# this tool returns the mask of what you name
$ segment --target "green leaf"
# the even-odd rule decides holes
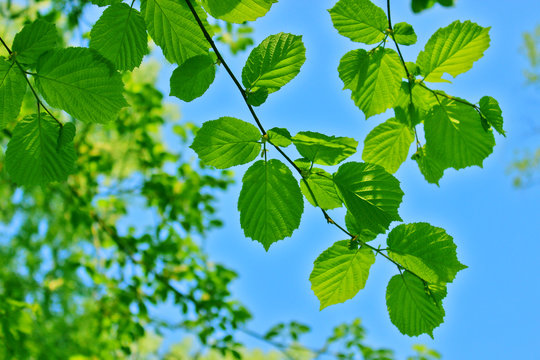
[[[32,185],[43,184],[54,181],[65,181],[74,167],[76,156],[73,141],[59,141],[61,133],[60,125],[48,115],[44,113],[27,116],[18,122],[14,130],[6,152],[6,169],[13,181],[19,185]]]
[[[76,128],[74,124],[75,123],[69,122],[64,124],[63,125],[60,130],[60,134],[58,140],[58,146],[61,147],[66,146],[73,142],[76,132]]]
[[[278,160],[273,159],[266,162],[261,160],[253,164],[246,172],[243,178],[243,183],[238,202],[238,209],[240,213],[240,222],[246,236],[261,243],[267,251],[274,242],[281,240],[292,235],[293,231],[298,228],[303,210],[303,200],[301,192],[296,180],[287,166]]]
[[[439,186],[439,180],[443,177],[445,167],[441,164],[439,160],[430,155],[425,147],[422,147],[413,155],[412,159],[416,161],[421,172],[424,176],[427,182],[430,183],[435,184]]]
[[[389,108],[393,107],[401,85],[401,80],[404,76],[404,71],[397,53],[390,49],[378,48],[368,53],[362,49],[354,50],[347,53],[341,60],[338,69],[339,75],[344,84],[344,88],[352,90],[351,97],[357,106],[364,112],[366,119],[374,115],[385,112]]]
[[[175,96],[184,101],[189,102],[203,95],[214,81],[215,75],[215,65],[213,59],[208,55],[198,55],[187,60],[174,70],[170,79],[170,96]]]
[[[291,138],[292,138],[289,132],[286,128],[279,128],[275,127],[267,131],[268,136],[270,141],[275,145],[282,147],[288,147],[292,142]]]
[[[345,216],[345,223],[348,231],[352,234],[359,237],[362,242],[368,242],[374,240],[378,234],[374,232],[363,227],[360,221],[356,218],[348,211]]]
[[[377,164],[382,166],[390,173],[395,173],[406,159],[411,145],[415,139],[414,131],[406,125],[392,118],[379,125],[368,134],[365,140],[364,147],[362,155],[362,159],[367,162]]]
[[[141,0],[141,13],[143,16],[149,33],[156,44],[162,48],[164,55],[169,62],[174,63],[181,64],[189,58],[198,55],[206,54],[210,46],[199,27],[185,1],[161,0]],[[204,14],[198,5],[194,2],[191,3],[200,11],[200,16]],[[205,17],[200,18],[206,23]]]
[[[452,237],[447,234],[444,229],[433,226],[427,223],[414,223],[412,224],[403,224],[396,227],[388,234],[387,243],[389,249],[388,256],[403,266],[408,270],[419,276],[424,280],[430,283],[447,283],[452,282],[459,271],[467,267],[458,261],[456,250],[456,246],[453,241]]]
[[[205,164],[213,166],[217,168],[223,169],[238,165],[244,164],[253,160],[257,157],[261,150],[260,140],[261,136],[259,130],[254,126],[248,123],[238,119],[230,117],[221,117],[219,119],[205,122],[198,131],[191,147]]]
[[[118,70],[132,70],[140,65],[144,56],[149,53],[145,22],[140,13],[125,3],[119,3],[111,6],[106,9],[92,28],[90,36],[90,42],[89,46],[99,52],[106,58],[110,60]]]
[[[100,7],[117,4],[122,2],[122,0],[91,0],[92,3]]]
[[[299,183],[302,192],[308,201],[314,206],[318,206],[323,209],[327,210],[337,208],[342,206],[342,201],[339,196],[333,180],[332,175],[321,169],[313,168],[310,172],[309,176]],[[306,181],[313,193],[317,201],[316,203],[305,183]]]
[[[39,56],[45,52],[52,49],[56,46],[58,35],[55,25],[41,19],[38,19],[33,22],[24,26],[22,30],[15,36],[13,43],[12,50],[16,55],[16,60],[19,62],[30,66],[35,64]]]
[[[417,336],[423,334],[429,334],[433,339],[433,330],[440,325],[443,321],[445,314],[441,301],[446,295],[446,287],[432,284],[426,286],[422,281],[410,273],[405,271],[403,274],[392,277],[388,285],[386,295],[386,302],[391,321],[399,330],[403,334],[411,336]]]
[[[394,29],[394,37],[396,41],[400,44],[405,45],[414,45],[417,41],[417,36],[413,28],[409,23],[402,22],[395,24]]]
[[[0,57],[0,129],[4,129],[8,124],[10,122],[17,118],[19,114],[26,89],[27,84],[23,74],[14,61],[9,62]]]
[[[312,162],[323,165],[336,165],[355,153],[358,145],[358,142],[352,138],[329,136],[315,132],[307,131],[300,132],[292,138],[292,141],[301,155]]]
[[[384,233],[392,221],[400,221],[398,209],[404,195],[400,188],[398,180],[388,173],[379,165],[354,162],[350,162],[342,165],[334,176],[334,181],[348,210],[362,227],[375,233]]]
[[[249,21],[253,21],[260,17],[264,16],[271,8],[272,4],[277,2],[277,0],[230,0],[226,1],[220,0],[201,0],[204,7],[212,17],[226,21],[240,24]]]
[[[246,92],[246,97],[248,104],[249,104],[253,106],[259,106],[263,104],[267,99],[269,94],[268,89],[264,88],[258,88],[254,91],[250,91]]]
[[[301,36],[284,33],[280,33],[268,37],[251,52],[245,65],[242,71],[242,82],[246,89],[251,90],[257,90],[257,88],[266,88],[269,94],[278,90],[294,78],[300,71],[301,67],[305,61],[305,49]]]
[[[484,52],[490,45],[489,28],[484,28],[476,24],[469,21],[462,22],[456,21],[447,27],[437,30],[427,43],[424,50],[419,54],[416,62],[420,67],[425,81],[434,82],[450,82],[442,78],[444,73],[448,73],[454,77],[471,69],[474,62],[478,60],[482,57]]]
[[[343,240],[335,243],[329,248],[319,255],[315,261],[313,270],[310,276],[311,287],[320,302],[320,310],[330,305],[344,302],[354,297],[360,290],[364,288],[369,275],[370,268],[375,261],[375,256],[372,250],[366,247],[354,250],[349,250],[349,240]]]
[[[402,82],[394,106],[395,115],[397,120],[412,127],[422,122],[433,107],[438,104],[436,97],[428,90],[422,86],[417,84],[410,85],[408,82]]]
[[[386,37],[385,33],[388,26],[388,20],[383,10],[375,5],[370,0],[339,0],[333,8],[329,10],[333,24],[340,34],[351,39],[353,41],[368,44],[374,44],[382,41]]]
[[[492,131],[487,132],[482,128],[480,116],[474,108],[460,102],[441,97],[440,105],[435,106],[428,115],[424,123],[426,143],[426,149],[429,154],[438,160],[444,168],[451,167],[459,169],[475,165],[482,167],[483,161],[486,158],[492,153],[495,142]]]
[[[484,96],[480,101],[480,109],[483,115],[486,119],[489,125],[491,125],[500,135],[506,136],[505,132],[503,129],[503,124],[502,111],[496,99],[492,97],[488,96]]]
[[[413,12],[417,13],[432,7],[432,6],[438,2],[441,6],[449,7],[454,5],[454,0],[412,0],[412,6]]]
[[[121,108],[128,105],[123,96],[123,84],[120,74],[113,70],[109,61],[104,58],[97,52],[91,49],[75,47],[50,51],[40,57],[37,64],[36,85],[45,99],[51,106],[60,108],[79,120],[87,122],[104,123],[115,120]]]

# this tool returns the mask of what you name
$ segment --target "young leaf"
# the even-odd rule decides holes
[[[292,138],[289,132],[286,128],[279,128],[275,127],[267,131],[268,136],[270,141],[275,145],[282,147],[288,147],[292,142],[291,138]]]
[[[329,136],[315,132],[307,131],[300,132],[292,138],[292,141],[301,155],[312,162],[323,165],[336,165],[355,153],[358,145],[358,142],[352,138]]]
[[[13,43],[12,50],[16,55],[16,60],[21,63],[31,66],[35,64],[40,55],[56,46],[58,35],[55,25],[41,19],[38,19],[33,22],[24,26],[22,30],[15,36]]]
[[[426,147],[421,147],[411,158],[417,162],[420,171],[424,176],[425,180],[429,183],[435,184],[439,187],[439,181],[444,174],[445,167],[435,158],[428,153]]]
[[[400,44],[405,45],[414,45],[417,41],[417,36],[413,28],[409,23],[402,22],[395,24],[394,29],[394,37],[396,41]]]
[[[426,118],[424,123],[427,152],[439,161],[444,168],[451,167],[459,169],[475,165],[482,167],[483,161],[486,158],[492,153],[495,142],[492,131],[485,132],[481,124],[480,116],[476,110],[470,106],[456,101],[445,98],[440,98],[440,105],[435,106]]]
[[[240,24],[249,21],[253,21],[260,17],[264,16],[270,9],[273,4],[277,2],[277,0],[231,0],[227,1],[219,0],[201,0],[204,7],[212,17],[226,21]]]
[[[61,133],[60,125],[46,113],[29,115],[18,122],[14,130],[6,152],[6,169],[13,181],[19,185],[32,185],[43,184],[54,181],[65,181],[73,169],[76,157],[72,136],[64,135],[64,140],[60,141]]]
[[[298,228],[303,210],[303,199],[298,185],[289,168],[278,160],[272,159],[267,162],[262,160],[255,163],[247,170],[243,178],[243,183],[238,202],[238,209],[240,213],[240,222],[246,236],[261,243],[267,251],[274,242],[281,240],[292,235],[293,231]]]
[[[403,224],[396,227],[388,234],[387,243],[389,249],[388,256],[429,283],[447,283],[452,282],[459,271],[465,269],[465,265],[461,264],[458,260],[456,252],[456,246],[453,241],[452,237],[447,234],[444,229],[432,226],[427,223],[414,223],[412,224]]]
[[[319,255],[314,263],[314,267],[309,279],[311,283],[311,287],[320,302],[320,310],[330,305],[344,302],[354,297],[359,291],[365,287],[371,265],[375,262],[375,256],[372,250],[366,247],[351,250],[348,245],[350,240],[343,240],[335,243],[329,248]]]
[[[305,49],[301,36],[284,33],[280,33],[268,37],[251,52],[245,65],[242,71],[242,82],[246,89],[251,90],[257,90],[257,88],[266,88],[269,94],[278,90],[294,78],[300,71],[301,67],[305,61]]]
[[[351,97],[357,106],[364,112],[366,119],[374,115],[382,113],[394,105],[397,96],[401,85],[401,80],[404,76],[404,71],[397,53],[390,49],[378,48],[369,53],[362,49],[354,50],[347,53],[341,60],[338,69],[340,77],[344,84],[344,88],[352,90]]]
[[[312,168],[309,176],[300,182],[300,187],[302,192],[308,201],[314,206],[318,206],[323,209],[327,210],[337,208],[342,206],[342,201],[339,196],[333,180],[332,175],[321,169]],[[305,183],[306,181],[315,196],[316,203]]]
[[[485,117],[489,125],[491,125],[500,135],[506,136],[503,128],[503,124],[502,111],[496,99],[492,97],[488,96],[484,96],[480,101],[479,106],[480,104],[480,109],[482,113]]]
[[[437,30],[427,43],[424,50],[419,54],[416,62],[420,67],[424,80],[430,82],[450,82],[442,78],[444,73],[448,73],[454,77],[471,69],[474,62],[478,60],[482,57],[485,50],[489,47],[490,43],[489,31],[491,27],[485,28],[469,21],[462,22],[456,21],[447,27]]]
[[[164,55],[169,62],[174,63],[181,64],[189,58],[197,55],[206,54],[210,46],[199,27],[185,1],[161,0],[141,0],[141,13],[143,16],[149,33],[156,44],[162,48]],[[200,12],[200,16],[204,13],[196,3],[191,2]],[[205,17],[200,18],[205,21]]]
[[[248,123],[238,119],[230,117],[221,117],[219,119],[205,122],[198,131],[191,147],[205,164],[213,166],[217,168],[223,169],[238,165],[244,164],[253,160],[257,157],[261,150],[260,140],[261,136],[259,130],[254,126]]]
[[[140,65],[144,56],[149,52],[147,43],[148,42],[145,23],[140,13],[125,3],[119,3],[111,6],[106,9],[92,28],[90,36],[90,42],[89,46],[99,52],[106,58],[110,60],[118,70],[132,70]]]
[[[445,314],[442,304],[442,300],[446,295],[446,286],[430,284],[426,286],[423,281],[406,271],[403,274],[397,275],[391,278],[387,287],[386,296],[386,302],[391,321],[399,330],[403,334],[411,336],[417,336],[425,333],[429,335],[433,338],[433,330],[440,325],[443,321]]]
[[[369,0],[339,0],[333,8],[329,10],[332,20],[334,26],[342,36],[348,37],[353,41],[368,44],[374,44],[382,41],[386,37],[385,32],[388,26],[388,20],[383,10],[375,5]]]
[[[23,74],[14,61],[9,62],[0,57],[0,129],[4,129],[8,123],[15,119],[19,114],[26,89],[27,84]]]
[[[187,60],[174,70],[170,79],[170,95],[175,96],[184,101],[189,102],[203,95],[213,82],[215,77],[215,65],[213,59],[208,55],[198,55]]]
[[[79,120],[87,122],[104,123],[115,120],[120,109],[128,105],[123,96],[123,84],[120,74],[113,70],[109,61],[104,58],[94,50],[86,48],[67,48],[47,52],[38,59],[37,67],[36,84],[44,98],[51,106],[60,108]]]
[[[398,180],[388,173],[379,165],[354,162],[350,162],[342,165],[334,176],[334,181],[339,192],[348,210],[357,220],[362,227],[375,233],[384,233],[392,221],[400,221],[401,219],[398,214],[398,209],[404,194],[400,188]]]
[[[414,140],[414,131],[406,125],[392,118],[379,125],[370,132],[366,137],[362,155],[362,159],[367,162],[377,164],[382,166],[390,173],[395,173],[406,159],[411,145]]]

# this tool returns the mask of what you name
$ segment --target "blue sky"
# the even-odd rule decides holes
[[[538,146],[540,136],[531,135],[530,131],[540,108],[540,90],[526,87],[522,72],[527,62],[520,50],[523,32],[532,30],[540,21],[540,2],[535,0],[507,1],[457,1],[457,6],[452,9],[437,7],[415,16],[409,9],[410,1],[394,1],[392,5],[393,23],[405,21],[413,25],[419,38],[417,45],[403,49],[406,60],[413,61],[433,32],[455,20],[471,20],[483,26],[491,26],[491,46],[473,69],[440,89],[475,102],[487,94],[499,100],[504,113],[507,138],[497,135],[494,153],[484,162],[484,168],[474,167],[459,171],[447,170],[439,187],[427,183],[420,174],[415,163],[407,161],[396,174],[405,193],[400,213],[405,222],[425,221],[446,229],[458,246],[459,259],[470,267],[459,273],[444,303],[446,311],[445,323],[434,331],[435,341],[426,336],[411,338],[404,336],[390,323],[385,304],[385,287],[396,269],[380,258],[372,268],[367,285],[353,300],[319,311],[319,303],[310,289],[308,278],[315,258],[335,241],[344,239],[338,230],[326,224],[320,213],[306,202],[301,226],[292,237],[273,245],[268,253],[257,243],[245,238],[240,227],[236,204],[242,175],[246,167],[236,167],[238,182],[223,196],[219,208],[227,226],[211,233],[208,242],[211,258],[236,270],[241,277],[234,283],[234,294],[251,309],[255,317],[250,327],[261,332],[279,321],[297,320],[311,325],[315,330],[305,341],[316,348],[336,324],[360,317],[368,330],[370,344],[395,348],[400,359],[405,357],[414,343],[424,343],[441,352],[446,359],[538,359],[540,355],[537,344],[540,331],[540,286],[538,260],[540,249],[540,186],[516,191],[505,171],[518,148]],[[333,28],[327,10],[336,1],[326,0],[280,0],[265,17],[254,22],[256,44],[275,32],[287,32],[302,35],[307,49],[307,60],[298,77],[268,99],[257,111],[265,127],[286,127],[292,132],[310,130],[338,136],[350,136],[362,141],[372,128],[392,116],[391,112],[367,120],[343,90],[336,69],[342,55],[360,46],[340,36]],[[224,71],[220,69],[214,84],[205,96],[188,104],[180,103],[183,120],[198,123],[229,115],[251,122],[244,104]],[[239,75],[248,53],[233,57],[224,51],[234,72]],[[358,152],[351,160],[361,161],[361,144]],[[251,346],[264,346],[255,340],[246,339]],[[386,1],[374,0],[383,8]],[[336,211],[335,217],[341,220],[343,214]]]

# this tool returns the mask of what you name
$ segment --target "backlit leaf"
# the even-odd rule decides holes
[[[318,206],[325,210],[337,208],[342,206],[342,201],[339,196],[333,180],[332,175],[321,169],[313,168],[310,172],[309,176],[300,182],[301,191],[309,202],[314,206]],[[305,182],[307,182],[317,201],[315,201]]]
[[[351,138],[343,137],[328,136],[320,133],[308,131],[303,131],[294,136],[292,140],[298,151],[303,157],[315,163],[323,165],[336,165],[355,153],[358,145],[357,141]]]
[[[291,136],[289,132],[286,128],[276,128],[276,127],[267,131],[268,136],[270,141],[275,145],[282,147],[286,147],[292,144]]]
[[[400,44],[405,45],[414,45],[417,41],[417,36],[413,28],[410,24],[403,22],[395,24],[394,29],[394,37],[396,41]]]
[[[19,114],[26,89],[27,84],[23,74],[18,67],[15,62],[9,62],[0,56],[0,129],[4,129],[8,124],[10,122],[17,118]]]
[[[208,55],[198,55],[187,60],[174,70],[170,79],[170,95],[175,96],[184,101],[189,102],[203,95],[213,82],[215,77],[215,65],[213,59]]]
[[[204,7],[212,17],[234,23],[243,23],[247,21],[253,21],[260,17],[264,16],[270,9],[273,3],[277,3],[277,0],[230,0],[226,1],[220,0],[201,0]]]
[[[388,21],[384,11],[369,0],[339,0],[333,8],[329,10],[333,24],[340,34],[351,39],[353,41],[368,44],[374,44],[382,41],[385,37],[385,32],[388,27]]]
[[[439,185],[439,181],[444,174],[445,167],[435,158],[428,153],[425,147],[420,147],[417,151],[413,156],[412,159],[416,161],[421,172],[424,176],[425,180],[429,183]]]
[[[480,109],[482,113],[486,118],[487,122],[500,134],[506,136],[503,128],[503,124],[502,111],[496,99],[489,96],[484,96],[480,101],[479,106],[480,104]]]
[[[56,45],[58,38],[58,34],[55,25],[41,19],[38,19],[33,22],[24,26],[22,30],[15,36],[13,43],[12,50],[16,55],[16,60],[23,64],[30,65],[34,65],[40,55],[49,50],[53,49]]]

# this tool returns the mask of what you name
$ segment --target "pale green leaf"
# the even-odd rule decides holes
[[[348,210],[362,227],[375,233],[384,233],[388,228],[392,221],[400,221],[401,219],[398,213],[398,209],[404,194],[401,190],[397,179],[388,173],[380,165],[354,162],[350,162],[342,165],[334,176],[334,181],[344,203]]]
[[[475,165],[482,167],[483,161],[486,158],[492,153],[495,142],[493,134],[490,130],[486,132],[482,126],[480,116],[474,108],[460,102],[441,97],[440,104],[434,107],[427,117],[424,123],[426,142],[426,149],[428,153],[439,161],[444,168],[451,167],[459,169]]]
[[[422,334],[429,334],[433,339],[433,330],[440,325],[443,321],[445,314],[442,304],[442,300],[446,295],[446,287],[438,285],[425,285],[423,281],[406,271],[403,274],[392,277],[388,285],[386,293],[386,302],[391,321],[399,330],[403,334],[411,336],[418,336]]]
[[[358,145],[358,142],[352,138],[329,136],[315,132],[307,131],[300,132],[292,138],[292,141],[301,155],[312,162],[323,165],[336,165],[355,153]]]
[[[503,122],[502,111],[496,99],[492,97],[488,96],[484,96],[480,101],[480,109],[483,115],[486,119],[489,125],[491,125],[500,135],[506,136],[503,127]]]
[[[392,118],[379,125],[370,132],[365,139],[362,159],[367,162],[377,164],[382,166],[390,173],[395,173],[406,159],[411,145],[415,139],[414,131],[406,125]]]
[[[433,226],[427,223],[400,224],[393,229],[388,235],[387,241],[389,257],[426,281],[430,283],[447,283],[452,282],[459,271],[467,267],[460,263],[457,258],[456,247],[451,236],[446,233],[444,229]]]
[[[92,28],[90,36],[90,42],[89,46],[99,52],[106,58],[110,60],[118,70],[132,70],[140,65],[144,56],[149,53],[148,46],[148,42],[145,23],[140,13],[135,9],[124,3],[119,3],[111,6],[106,9]]]
[[[382,41],[385,37],[385,33],[388,26],[388,21],[383,10],[374,4],[369,0],[339,0],[333,8],[329,10],[333,24],[340,34],[351,39],[353,41],[368,44],[374,44]]]
[[[65,181],[73,169],[76,157],[73,142],[71,135],[63,141],[59,141],[61,134],[61,129],[59,124],[46,113],[28,116],[18,122],[14,130],[6,152],[6,169],[12,180],[19,185],[32,185],[43,184],[54,181]],[[66,141],[70,136],[72,141]]]
[[[253,160],[257,157],[261,150],[261,146],[260,142],[261,136],[259,130],[254,126],[248,123],[238,119],[230,117],[221,117],[220,119],[205,122],[198,131],[191,147],[205,164],[213,166],[217,168],[223,169],[238,165],[244,164]]]
[[[409,23],[402,22],[395,24],[394,29],[394,37],[396,41],[400,44],[405,45],[414,45],[417,41],[417,36],[413,28]]]
[[[425,147],[420,147],[417,151],[413,156],[412,159],[416,161],[418,165],[419,169],[428,183],[439,185],[439,181],[444,174],[445,167],[440,162],[438,159],[430,155]]]
[[[78,120],[87,122],[104,123],[115,120],[121,108],[128,105],[123,96],[123,84],[120,74],[112,69],[111,63],[94,50],[86,48],[74,48],[69,48],[49,51],[39,58],[37,65],[36,85],[47,102],[52,106],[62,109]]]
[[[40,55],[49,50],[53,49],[56,45],[58,38],[58,34],[55,25],[41,19],[38,19],[33,22],[24,26],[22,30],[15,36],[13,43],[12,50],[16,55],[16,60],[23,64],[30,65],[34,65]]]
[[[332,175],[321,169],[314,168],[309,171],[309,176],[300,182],[301,191],[309,202],[314,206],[317,206],[326,210],[337,208],[342,206],[342,201],[339,196],[333,180]],[[314,199],[305,182],[308,184],[315,197],[316,203]]]
[[[476,24],[469,21],[462,22],[456,21],[446,27],[437,30],[427,43],[424,50],[419,54],[416,62],[420,67],[425,81],[434,82],[450,82],[442,78],[444,73],[448,73],[454,77],[471,69],[474,63],[482,57],[484,52],[490,45],[489,28],[484,28]]]
[[[344,88],[352,90],[351,97],[355,103],[364,113],[367,118],[384,112],[389,108],[393,107],[401,85],[401,80],[404,76],[404,70],[397,53],[390,49],[378,48],[368,53],[362,49],[354,50],[347,53],[341,60],[338,69],[339,75],[344,84]]]
[[[215,77],[215,64],[212,58],[208,55],[198,55],[187,60],[174,70],[170,79],[170,95],[175,96],[184,101],[189,102],[203,95],[213,82]]]
[[[275,145],[282,147],[287,147],[291,144],[292,144],[291,136],[289,132],[286,128],[279,128],[275,127],[267,131],[268,136],[270,141]]]
[[[242,71],[242,81],[247,90],[255,90],[258,88],[266,88],[269,94],[278,90],[294,78],[300,71],[301,67],[305,61],[305,49],[301,36],[284,33],[280,33],[268,37],[251,52],[245,65]]]
[[[210,46],[203,34],[185,1],[163,0],[141,0],[141,13],[144,19],[149,33],[156,44],[161,47],[166,58],[169,62],[174,63],[181,64],[189,58],[197,55],[206,54]],[[196,3],[192,2],[199,9],[201,8]],[[207,22],[203,16],[202,21]],[[201,16],[204,13],[200,10]]]
[[[240,213],[240,223],[246,237],[248,237],[261,243],[267,251],[274,242],[281,240],[292,235],[293,231],[298,228],[303,210],[303,198],[297,182],[288,167],[278,160],[273,159],[266,162],[261,160],[253,164],[246,172],[243,178],[243,183],[238,202],[238,209]]]
[[[320,254],[314,263],[314,267],[310,277],[311,287],[320,302],[320,310],[331,305],[344,302],[354,297],[360,290],[364,288],[369,275],[370,268],[375,261],[375,256],[372,250],[366,247],[351,250],[348,245],[350,240],[343,240],[335,243],[329,248]]]
[[[234,23],[243,23],[247,21],[253,21],[265,15],[270,9],[273,3],[277,3],[277,0],[230,0],[226,1],[220,0],[201,0],[204,7],[212,17]]]
[[[27,84],[23,74],[14,61],[10,62],[6,61],[4,58],[0,57],[0,129],[4,129],[8,124],[10,122],[17,118],[19,114],[26,89]]]

